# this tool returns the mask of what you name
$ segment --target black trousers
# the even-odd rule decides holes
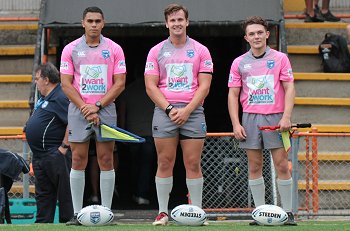
[[[53,153],[49,154],[46,157],[36,158],[34,152],[33,157],[33,166],[35,177],[35,196],[37,208],[36,220],[35,223],[53,223],[55,215],[56,204],[58,200],[59,212],[59,222],[68,222],[73,216],[73,208],[70,187],[69,175],[71,167],[71,153],[69,150],[65,156],[57,150]]]

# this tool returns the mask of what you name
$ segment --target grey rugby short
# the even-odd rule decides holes
[[[68,110],[68,125],[69,131],[68,142],[85,142],[89,140],[91,136],[95,134],[95,139],[100,142],[106,141],[99,138],[99,126],[93,126],[89,129],[85,129],[89,127],[89,123],[83,116],[80,110],[76,107],[74,103],[70,102]],[[98,112],[101,122],[106,124],[115,126],[116,124],[117,117],[116,113],[115,104],[111,103],[102,109]]]
[[[166,138],[175,137],[179,135],[179,134],[187,137],[194,138],[206,138],[206,125],[204,111],[204,107],[200,106],[192,112],[188,119],[186,123],[181,126],[178,125],[172,121],[170,119],[162,109],[155,107],[154,112],[152,124],[153,137],[158,138]],[[188,104],[182,103],[173,104],[175,108],[185,107]]]
[[[282,113],[271,114],[267,115],[259,114],[247,113],[243,113],[242,122],[242,126],[244,127],[247,136],[245,141],[241,141],[239,144],[239,147],[245,149],[268,149],[283,148],[283,143],[281,137],[280,132],[276,130],[272,131],[263,131],[259,130],[259,126],[277,126],[282,117]]]

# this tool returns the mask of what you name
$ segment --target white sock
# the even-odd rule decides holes
[[[100,184],[101,200],[101,204],[106,207],[111,208],[115,184],[115,173],[114,168],[113,170],[105,171],[101,171],[100,176]]]
[[[74,214],[76,214],[82,209],[83,203],[83,198],[85,183],[85,171],[83,170],[77,170],[71,169],[70,174],[70,183],[72,199],[73,204]]]
[[[277,179],[277,182],[278,188],[280,195],[281,199],[282,207],[286,212],[291,212],[292,210],[292,178],[291,178],[287,180],[283,180]]]
[[[255,206],[256,207],[260,206],[265,204],[265,188],[264,179],[265,178],[261,177],[260,178],[249,180],[249,184],[252,194]]]
[[[199,207],[202,208],[202,197],[203,187],[203,183],[204,181],[202,176],[201,178],[191,179],[186,178],[186,181],[187,187],[189,191],[191,202],[191,204]]]
[[[173,177],[161,178],[156,176],[155,179],[157,193],[159,208],[159,213],[164,212],[168,214],[168,205],[171,189],[172,191],[173,183]]]

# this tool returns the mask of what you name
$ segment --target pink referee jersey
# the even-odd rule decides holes
[[[86,43],[85,34],[83,36],[68,44],[64,49],[62,53],[61,59],[60,72],[63,74],[73,75],[73,85],[78,92],[85,103],[93,104],[101,99],[113,85],[113,75],[126,73],[126,67],[124,54],[122,48],[117,44],[111,40],[101,35],[100,44],[96,47],[91,48]]]
[[[177,48],[173,46],[169,39],[163,41],[152,48],[148,55],[145,70],[145,75],[154,75],[159,76],[158,86],[169,103],[189,103],[192,99],[199,86],[198,81],[198,76],[199,72],[204,72],[213,73],[213,62],[209,51],[205,46],[194,40],[188,37],[186,43],[182,48]]]
[[[231,67],[229,76],[228,87],[231,88],[236,87],[241,88],[240,96],[240,100],[243,108],[243,112],[259,114],[267,114],[280,113],[284,112],[284,107],[285,93],[281,81],[292,82],[294,81],[291,65],[288,58],[285,54],[267,47],[264,57],[256,59],[250,51],[242,55],[234,60]]]

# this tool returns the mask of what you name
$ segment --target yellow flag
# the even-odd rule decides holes
[[[104,124],[101,124],[101,137],[104,138],[109,138],[127,141],[138,141],[139,139],[134,137],[130,135],[125,133],[125,131],[123,132],[119,131],[108,126]]]
[[[287,153],[289,151],[291,146],[290,137],[290,132],[288,131],[283,131],[282,133],[281,131],[282,140],[284,147]]]

